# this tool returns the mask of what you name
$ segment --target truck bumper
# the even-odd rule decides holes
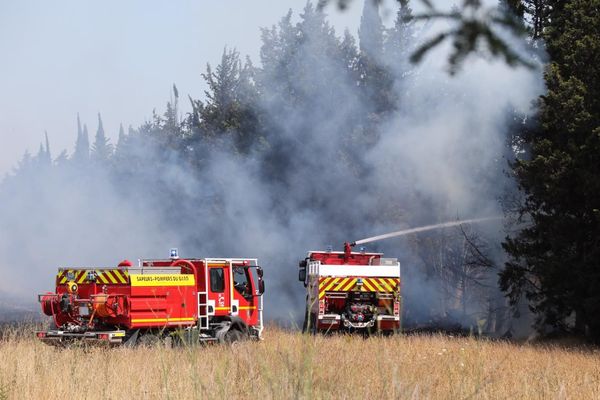
[[[319,315],[317,322],[317,328],[320,330],[336,330],[340,329],[341,324],[341,320],[340,315],[336,314],[326,314],[324,315]]]
[[[400,322],[400,318],[393,316],[378,316],[376,321],[378,331],[397,331],[401,329]]]
[[[117,345],[123,343],[123,342],[127,333],[123,330],[105,331],[90,331],[78,333],[59,330],[49,330],[45,331],[36,331],[36,337],[44,343],[57,346],[62,346],[67,344],[76,343],[102,344],[107,345]]]

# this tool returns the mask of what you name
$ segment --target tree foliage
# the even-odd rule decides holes
[[[600,323],[597,316],[600,311],[600,86],[600,2],[596,0],[577,0],[563,3],[547,2],[543,9],[553,9],[542,31],[551,60],[544,73],[548,92],[539,99],[539,127],[525,135],[525,140],[530,149],[529,157],[516,160],[513,166],[514,173],[526,198],[519,210],[526,227],[517,234],[507,238],[504,247],[512,257],[501,276],[501,285],[515,303],[524,294],[538,316],[541,328],[553,327],[563,330],[573,330],[600,340]]]

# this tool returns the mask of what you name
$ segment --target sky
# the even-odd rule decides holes
[[[46,0],[15,1],[0,0],[0,158],[0,179],[15,166],[26,150],[36,154],[47,130],[54,158],[64,149],[72,153],[76,135],[76,117],[78,112],[92,137],[97,127],[97,112],[101,113],[107,135],[115,142],[120,123],[136,127],[151,117],[154,108],[161,113],[170,97],[172,84],[177,84],[181,98],[203,98],[204,85],[200,75],[205,71],[207,63],[218,64],[224,47],[235,48],[243,55],[249,55],[254,63],[259,63],[260,28],[274,25],[291,7],[297,16],[307,0],[185,0],[169,1],[141,0],[92,2],[68,0],[53,3]],[[339,34],[346,28],[356,35],[363,4],[363,0],[353,0],[346,11],[341,12],[333,5],[327,6],[326,11]],[[383,5],[384,24],[393,22],[394,0],[387,0]],[[183,101],[182,110],[186,110],[187,102]]]

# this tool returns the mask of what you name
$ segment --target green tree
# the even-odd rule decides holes
[[[91,156],[92,160],[96,162],[101,164],[107,162],[112,154],[112,145],[110,144],[110,140],[106,137],[101,116],[98,112],[98,128],[96,133],[94,142],[92,146],[91,152]]]
[[[360,53],[367,58],[380,62],[383,54],[383,37],[384,29],[381,18],[379,14],[379,5],[371,0],[365,0],[358,32]]]
[[[410,56],[415,49],[416,35],[415,22],[413,18],[411,9],[408,0],[400,0],[400,7],[397,12],[393,27],[387,30],[387,36],[385,42],[385,49],[386,61],[391,65],[389,66],[400,73],[396,75],[406,76],[411,73],[412,67],[409,62]]]
[[[396,99],[393,90],[393,81],[392,76],[386,67],[383,59],[384,37],[384,29],[379,12],[379,6],[371,0],[365,0],[359,30],[359,47],[360,51],[358,63],[359,79],[359,84],[368,100],[367,104],[371,107],[370,113],[380,114],[384,114],[395,109],[396,105]]]
[[[259,136],[257,131],[259,115],[255,106],[258,96],[254,83],[254,68],[249,59],[242,63],[238,51],[224,49],[220,64],[214,69],[208,64],[206,72],[201,75],[209,86],[205,93],[206,100],[192,100],[192,112],[189,120],[192,127],[193,140],[209,142],[214,145],[221,145],[230,140],[236,152],[244,154],[248,152]]]
[[[77,137],[74,152],[72,156],[72,160],[76,163],[80,165],[87,163],[89,160],[89,137],[87,129],[87,126],[82,127],[79,114],[78,112],[77,117]]]
[[[359,59],[359,55],[355,40],[352,34],[346,29],[343,36],[342,40],[340,44],[340,50],[342,59],[344,63],[345,68],[350,72],[351,76],[354,76],[354,79],[357,80],[357,72]]]
[[[441,11],[435,7],[431,0],[421,0],[422,4],[426,7],[426,11],[414,17],[419,20],[448,20],[452,22],[452,26],[448,29],[435,35],[416,49],[411,58],[412,62],[419,62],[426,53],[446,40],[451,41],[453,50],[448,58],[448,69],[451,74],[456,73],[469,55],[485,50],[494,57],[501,58],[508,64],[512,66],[524,66],[532,68],[531,61],[521,56],[512,46],[508,44],[504,36],[496,33],[500,30],[510,32],[516,36],[521,36],[524,30],[520,19],[514,18],[514,12],[522,13],[525,9],[522,3],[516,0],[507,0],[510,7],[493,8],[486,6],[479,0],[463,0],[461,7],[455,7],[450,11]],[[331,2],[337,3],[340,9],[344,9],[354,0],[319,0],[319,7],[322,8]],[[366,0],[378,6],[383,0]],[[401,4],[405,0],[396,0]],[[525,4],[530,0],[524,0]]]
[[[551,326],[588,335],[596,340],[600,340],[600,206],[600,12],[600,0],[575,0],[555,4],[543,32],[551,62],[546,68],[545,77],[548,92],[540,98],[538,128],[524,137],[531,150],[529,158],[517,160],[512,167],[525,197],[520,212],[528,226],[505,240],[504,249],[513,257],[501,274],[501,286],[515,303],[523,294],[530,301],[531,309],[538,315],[540,326]],[[575,319],[574,324],[569,322],[573,315]]]

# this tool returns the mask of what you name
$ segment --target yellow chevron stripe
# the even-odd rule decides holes
[[[391,287],[390,287],[385,279],[381,278],[380,277],[379,282],[380,286],[382,287],[384,291],[388,292],[392,292],[393,291]]]
[[[357,279],[355,278],[350,278],[350,279],[347,285],[341,290],[344,291],[349,291],[355,286]]]
[[[324,288],[331,279],[332,278],[320,278],[319,283],[319,299],[321,299],[324,297],[325,293]]]
[[[325,295],[325,291],[346,292],[355,289],[357,278],[343,277],[335,278],[331,277],[321,278],[319,285],[319,299],[322,299]],[[399,285],[399,279],[395,278],[362,278],[363,283],[358,290],[365,292],[379,292],[392,293]]]
[[[96,271],[97,275],[97,280],[99,283],[110,284],[128,284],[129,275],[128,271],[115,269],[113,270],[108,270]],[[67,274],[72,274],[75,276],[74,281],[78,284],[83,284],[86,282],[89,272],[94,270],[64,270],[57,273],[56,277],[58,284],[66,284],[68,280]]]
[[[333,278],[327,277],[325,278],[321,278],[320,282],[319,283],[319,287],[320,289],[326,286]]]
[[[345,278],[332,290],[337,291],[342,291],[342,289],[347,283],[350,279],[351,278]]]
[[[107,278],[105,277],[105,273],[103,272],[99,272],[101,273],[98,273],[97,279],[101,281],[103,283],[108,284],[109,282]]]
[[[125,271],[115,270],[113,271],[113,275],[114,275],[118,278],[121,283],[126,284],[127,282],[127,281],[124,275],[125,275],[124,272]]]
[[[64,270],[62,273],[62,279],[60,281],[61,284],[65,284],[68,280],[67,275],[70,273],[75,273],[71,270]]]
[[[85,280],[87,275],[87,271],[84,271],[76,282],[79,284],[85,283],[84,282]]]
[[[384,291],[383,287],[381,287],[377,279],[373,278],[371,278],[367,281],[369,281],[369,284],[375,288],[375,291],[382,292]]]
[[[106,276],[108,277],[113,284],[117,284],[117,281],[113,276],[111,272],[112,271],[105,271]]]
[[[370,284],[369,280],[363,278],[363,286],[367,288],[368,289],[367,291],[375,292],[376,291]]]
[[[326,291],[330,290],[332,286],[336,284],[341,278],[334,278],[332,282],[326,287],[325,287],[324,291]]]

